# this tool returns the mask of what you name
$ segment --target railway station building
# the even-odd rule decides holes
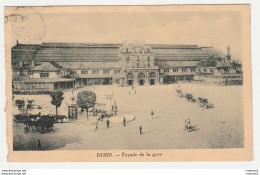
[[[196,45],[181,45],[159,44],[145,44],[141,42],[133,42],[135,43],[111,44],[101,44],[93,43],[89,44],[83,43],[44,43],[40,45],[21,44],[17,43],[12,49],[13,88],[16,90],[26,91],[43,90],[60,90],[69,89],[78,86],[105,85],[132,86],[154,85],[174,83],[181,81],[191,82],[198,81],[218,83],[223,81],[227,81],[227,77],[242,82],[243,74],[238,72],[231,64],[230,48],[227,49],[227,55],[211,47],[200,47]]]

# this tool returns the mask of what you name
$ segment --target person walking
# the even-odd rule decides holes
[[[140,135],[143,134],[142,130],[142,126],[140,124],[139,131]]]
[[[99,130],[98,129],[98,121],[96,121],[96,126],[95,131]]]
[[[190,133],[191,130],[191,124],[189,119],[188,117],[187,124],[187,128]]]
[[[126,124],[126,120],[124,116],[123,121],[123,125],[125,128]]]
[[[114,114],[117,115],[117,106],[115,104],[114,109]]]
[[[37,149],[40,150],[41,150],[41,142],[39,138],[38,140]]]
[[[153,120],[153,118],[154,113],[153,109],[152,109],[150,114]]]
[[[29,129],[27,125],[26,125],[24,129],[25,130],[25,134],[28,134]]]
[[[110,123],[109,119],[106,120],[107,128],[108,130]]]

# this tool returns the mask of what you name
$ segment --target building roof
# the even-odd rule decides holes
[[[42,46],[38,44],[18,44],[16,45],[11,49],[14,50],[29,51],[34,51],[40,48]]]
[[[95,69],[107,69],[116,68],[120,69],[121,67],[119,62],[58,62],[58,64],[62,66],[64,68],[66,68],[72,70],[80,70],[93,69],[97,68]]]
[[[158,68],[173,68],[177,67],[175,68],[182,67],[196,67],[196,66],[198,62],[199,61],[161,61],[163,62],[159,62],[155,63],[160,67]]]
[[[124,45],[122,44],[106,44],[84,43],[44,43],[41,45],[24,45],[19,44],[12,48],[12,59],[23,58],[33,58],[37,61],[41,62],[48,61],[54,61],[58,62],[69,61],[83,61],[112,62],[119,61],[119,56],[120,50],[118,49]],[[159,44],[147,44],[147,46],[150,46],[155,55],[155,60],[169,61],[180,60],[184,61],[191,60],[204,60],[209,58],[214,59],[223,58],[226,56],[212,47],[200,47],[196,45],[181,45]]]
[[[32,70],[36,71],[49,72],[55,72],[60,70],[61,68],[61,66],[57,66],[54,64],[52,63],[54,62],[44,62],[39,65],[34,67]]]

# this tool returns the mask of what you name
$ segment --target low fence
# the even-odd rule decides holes
[[[194,81],[197,82],[211,83],[215,84],[228,85],[234,85],[243,84],[243,79],[242,75],[238,75],[240,76],[226,77],[209,76],[194,76]]]

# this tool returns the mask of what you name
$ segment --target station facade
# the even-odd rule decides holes
[[[73,88],[77,86],[106,85],[131,86],[156,85],[174,83],[181,81],[202,81],[206,82],[209,80],[214,83],[224,82],[227,81],[227,76],[233,80],[242,81],[243,74],[231,64],[230,48],[228,47],[226,55],[211,47],[200,47],[196,45],[177,45],[155,44],[146,44],[139,42],[134,43],[112,44],[92,44],[70,43],[45,43],[38,45],[21,44],[17,43],[12,49],[13,89],[21,91],[46,90],[63,90]]]

